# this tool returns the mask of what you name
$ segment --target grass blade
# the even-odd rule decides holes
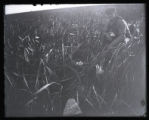
[[[23,80],[27,88],[29,89],[29,86],[27,81],[24,75],[24,72],[23,74]]]
[[[5,73],[5,75],[9,82],[12,87],[14,88],[14,86],[8,75]]]
[[[37,95],[38,94],[49,87],[50,86],[54,84],[56,84],[61,85],[61,89],[62,87],[62,85],[58,83],[56,82],[52,82],[50,83],[45,85],[35,92],[34,95]]]

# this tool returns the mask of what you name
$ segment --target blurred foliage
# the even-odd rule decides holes
[[[26,13],[5,16],[4,30],[5,30],[4,40],[5,46],[4,52],[5,66],[4,64],[5,72],[5,76],[6,112],[8,116],[22,115],[25,116],[61,116],[63,112],[65,104],[69,98],[74,98],[77,102],[82,110],[84,115],[108,115],[118,114],[117,109],[114,112],[112,106],[121,93],[122,85],[127,89],[127,84],[123,83],[126,76],[126,71],[130,71],[130,67],[129,63],[133,63],[132,58],[141,51],[141,48],[145,48],[144,41],[141,37],[141,30],[139,35],[127,44],[122,44],[112,51],[112,58],[110,62],[102,62],[107,66],[104,66],[104,74],[96,74],[96,64],[106,60],[109,53],[101,57],[102,51],[104,54],[104,42],[102,38],[102,32],[106,24],[106,19],[102,13],[102,11],[97,13],[97,9],[89,10],[78,8],[81,10],[73,9],[67,9],[51,11],[46,11]],[[123,12],[130,17],[129,11]],[[130,112],[131,115],[136,113]]]

